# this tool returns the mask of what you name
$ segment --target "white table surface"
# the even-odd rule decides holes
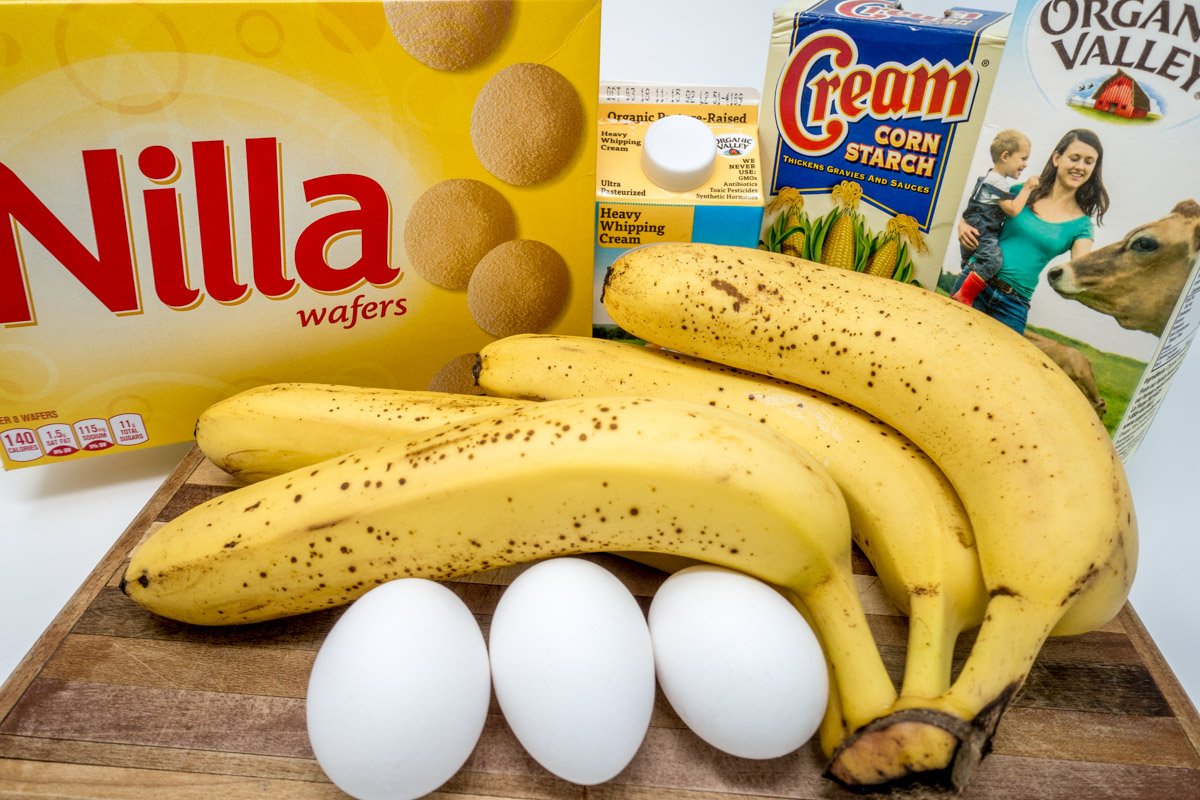
[[[6,679],[49,623],[187,450],[187,444],[0,473],[0,680]],[[1130,600],[1194,703],[1200,695],[1200,584],[1195,565],[1200,563],[1200,528],[1192,501],[1200,501],[1200,352],[1200,343],[1190,352],[1143,444],[1127,464],[1139,519],[1142,555]],[[773,0],[605,0],[600,74],[606,80],[762,88]],[[943,4],[907,1],[906,9],[937,12]],[[984,0],[961,5],[1006,9],[1010,0]]]

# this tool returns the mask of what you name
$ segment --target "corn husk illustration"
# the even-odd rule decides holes
[[[760,242],[760,248],[802,258],[810,258],[806,245],[809,239],[809,233],[812,223],[804,209],[804,198],[797,188],[785,186],[766,206],[765,211],[768,217],[774,215],[774,220],[766,230],[765,238]]]
[[[863,193],[861,186],[854,181],[842,181],[832,189],[831,196],[835,203],[834,208],[814,224],[811,234],[810,252],[813,260],[830,266],[862,272],[871,249],[872,237],[868,227],[856,207]]]
[[[928,249],[916,219],[906,214],[899,214],[888,221],[884,231],[873,240],[863,271],[872,275],[898,280],[904,282],[912,282],[915,268],[910,255],[910,247],[923,254]]]

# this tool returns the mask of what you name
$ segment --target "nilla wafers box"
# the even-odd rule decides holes
[[[494,338],[522,332],[590,333],[600,0],[433,2],[390,0],[326,2],[0,2],[0,455],[6,468],[31,466],[187,440],[198,414],[212,402],[257,384],[292,381],[466,391],[473,354]]]

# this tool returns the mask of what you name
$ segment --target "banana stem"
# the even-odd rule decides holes
[[[847,572],[835,571],[820,585],[799,597],[818,631],[834,676],[843,718],[850,732],[884,714],[896,700],[897,694],[871,632],[859,598]]]
[[[944,773],[955,788],[962,788],[982,756],[1000,719],[1026,677],[1049,631],[1062,613],[1060,608],[1033,603],[1008,594],[993,595],[978,635],[961,673],[947,692],[927,700],[902,698],[896,710],[849,738],[845,746],[835,754],[829,773],[850,786],[874,785],[919,773]]]
[[[943,592],[934,594],[912,594],[909,598],[909,626],[905,666],[899,701],[901,708],[914,701],[918,702],[940,696],[950,687],[955,643],[960,632],[955,613]]]
[[[840,697],[832,667],[828,667],[829,681],[829,698],[826,709],[818,730],[818,740],[821,749],[826,758],[831,758],[845,740],[848,733],[845,721],[843,717]]]
[[[827,758],[832,756],[843,743],[848,735],[847,725],[842,712],[842,706],[836,678],[832,664],[826,658],[826,665],[828,684],[828,702],[818,730],[818,739],[822,751]],[[824,652],[828,652],[828,648],[812,614],[795,592],[781,588],[782,593],[798,611],[812,630]]]
[[[964,720],[976,720],[986,709],[996,709],[996,720],[1024,681],[1049,633],[1062,614],[1062,606],[1040,604],[1009,595],[995,595],[989,603],[986,616],[972,649],[957,679],[940,700],[945,710],[960,714]]]

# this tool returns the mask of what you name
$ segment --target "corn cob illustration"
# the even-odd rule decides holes
[[[862,188],[857,182],[843,180],[832,189],[831,196],[836,205],[820,222],[814,231],[810,252],[816,256],[815,260],[830,266],[858,271],[862,270],[870,250],[871,236],[856,207],[862,195]]]
[[[766,239],[759,245],[764,249],[796,257],[810,258],[806,246],[809,239],[809,232],[812,224],[804,210],[804,198],[797,188],[785,186],[767,205],[765,210],[768,215],[775,215],[775,219],[768,229]]]
[[[871,250],[863,271],[872,275],[909,282],[913,271],[913,267],[909,253],[909,245],[916,248],[917,252],[926,252],[927,248],[916,219],[906,214],[899,214],[889,220],[883,233],[874,239]]]

